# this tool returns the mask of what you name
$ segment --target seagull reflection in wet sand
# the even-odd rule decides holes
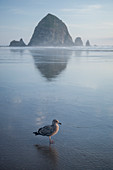
[[[55,118],[52,122],[52,125],[48,125],[41,128],[36,132],[32,132],[36,135],[49,136],[49,143],[51,144],[55,143],[53,142],[55,141],[51,140],[51,136],[52,136],[58,133],[59,129],[59,123],[61,126],[61,123],[57,120]]]
[[[38,144],[34,145],[36,148],[39,154],[40,151],[40,155],[41,153],[40,158],[41,156],[42,154],[42,157],[43,155],[46,160],[45,162],[44,162],[42,166],[46,166],[46,169],[48,165],[50,169],[50,165],[52,170],[53,168],[51,167],[54,167],[54,170],[56,165],[57,165],[58,157],[58,153],[56,149],[52,147],[50,146],[52,145],[47,146],[37,145]],[[50,160],[48,161],[47,161],[48,158]],[[46,165],[45,163],[46,161]],[[51,161],[51,165],[50,163]]]

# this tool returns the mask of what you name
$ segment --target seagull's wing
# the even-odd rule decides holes
[[[54,131],[54,127],[51,125],[47,125],[49,126],[44,126],[44,127],[39,129],[38,132],[40,135],[44,136],[48,136],[52,135],[52,134]]]

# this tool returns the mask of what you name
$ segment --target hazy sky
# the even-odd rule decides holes
[[[91,44],[104,44],[113,45],[113,0],[0,0],[0,45],[9,45],[10,41],[16,39],[14,40],[18,40],[22,37],[26,44],[28,43],[33,33],[35,27],[41,19],[49,13],[53,14],[60,18],[67,26],[70,34],[72,37],[74,41],[77,36],[81,36],[84,43],[88,39],[90,40]]]

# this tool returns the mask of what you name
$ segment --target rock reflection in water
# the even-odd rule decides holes
[[[58,153],[55,148],[51,147],[51,145],[47,146],[40,145],[36,144],[35,146],[37,150],[40,155],[40,157],[41,157],[46,161],[43,161],[41,166],[42,168],[46,168],[46,169],[51,167],[51,169],[57,169],[58,155]]]
[[[82,55],[82,51],[80,50],[76,50],[75,53],[76,58],[77,57],[81,57]]]
[[[67,65],[69,59],[72,54],[72,52],[64,49],[45,49],[41,50],[30,50],[31,53],[33,57],[36,67],[41,72],[42,76],[47,78],[48,81],[52,81],[55,78],[60,74],[61,74],[62,71],[66,69]]]
[[[25,50],[24,48],[11,48],[10,51],[14,53],[19,53],[20,55],[24,55],[23,54]]]

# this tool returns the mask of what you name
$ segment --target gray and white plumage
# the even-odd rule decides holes
[[[59,130],[59,123],[61,126],[61,124],[58,120],[54,119],[52,122],[52,125],[48,125],[41,128],[36,132],[32,132],[36,135],[49,136],[49,141],[51,145],[53,142],[51,139],[51,136],[55,135]]]

